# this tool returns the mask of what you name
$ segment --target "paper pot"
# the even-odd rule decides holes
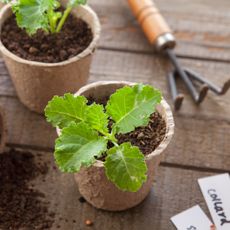
[[[31,110],[39,113],[43,113],[48,101],[55,95],[62,95],[66,92],[75,92],[87,82],[88,78],[92,55],[98,43],[100,31],[100,23],[98,18],[94,11],[88,6],[80,6],[77,8],[73,9],[72,14],[84,20],[88,24],[92,31],[93,35],[93,39],[89,46],[82,52],[76,56],[68,60],[57,63],[45,63],[25,60],[12,53],[0,42],[0,50],[18,95],[21,102]],[[12,12],[9,5],[5,5],[0,12],[0,32],[4,22],[12,15]]]
[[[91,204],[95,207],[101,209],[113,211],[118,211],[128,209],[135,206],[145,199],[153,185],[153,180],[157,169],[162,157],[163,152],[168,145],[174,132],[174,123],[172,113],[169,106],[164,99],[163,99],[160,105],[157,106],[157,111],[162,115],[165,120],[166,124],[166,134],[163,140],[159,146],[150,154],[145,157],[146,162],[148,167],[147,178],[147,182],[145,182],[139,191],[134,193],[132,192],[124,192],[120,190],[111,182],[107,178],[105,174],[105,170],[102,161],[96,161],[94,165],[88,168],[82,168],[75,176],[76,181],[78,185],[79,191],[84,198]],[[125,82],[114,82],[104,81],[87,85],[79,90],[75,95],[82,95],[96,99],[104,98],[109,96],[117,90],[125,85],[130,85],[135,83]],[[58,134],[60,135],[60,130],[58,130]]]

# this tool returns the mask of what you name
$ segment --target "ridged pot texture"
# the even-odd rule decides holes
[[[0,50],[10,75],[19,98],[21,102],[31,110],[39,113],[43,113],[45,107],[50,99],[55,95],[62,95],[67,92],[75,92],[84,85],[86,84],[89,77],[89,72],[92,56],[98,43],[100,32],[100,22],[95,12],[88,6],[80,6],[72,10],[73,15],[80,18],[88,24],[92,31],[93,35],[93,39],[89,46],[82,52],[76,56],[65,61],[57,63],[45,63],[25,60],[17,56],[11,52],[0,42]],[[12,14],[10,6],[6,4],[0,11],[0,32],[4,23]],[[66,1],[62,1],[64,7]]]
[[[174,131],[174,123],[172,113],[169,106],[164,99],[163,99],[160,105],[157,106],[157,110],[162,116],[165,120],[166,124],[166,132],[165,136],[163,140],[157,148],[150,154],[145,157],[148,168],[147,176],[147,180],[138,192],[124,192],[120,190],[111,182],[107,178],[105,174],[105,169],[102,161],[96,161],[94,165],[88,168],[82,168],[79,172],[75,174],[75,179],[78,185],[79,190],[83,197],[91,204],[95,207],[101,209],[113,211],[119,211],[131,208],[143,201],[150,191],[153,185],[153,180],[156,174],[156,171],[161,160],[164,151],[168,145],[170,141]],[[135,84],[129,82],[106,81],[102,82],[98,82],[90,84],[80,89],[75,95],[82,95],[96,99],[98,99],[110,96],[113,93],[118,89],[126,85],[130,85]],[[57,130],[57,131],[60,136],[60,130]]]

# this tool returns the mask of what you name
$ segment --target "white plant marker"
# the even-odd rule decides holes
[[[172,217],[171,220],[178,230],[210,230],[212,223],[208,218],[199,205],[197,205],[180,213]]]
[[[230,178],[228,173],[224,173],[226,174],[222,174],[214,176],[198,179],[198,182],[204,197],[217,229],[218,230],[230,230]]]

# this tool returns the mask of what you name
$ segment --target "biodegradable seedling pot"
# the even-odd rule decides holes
[[[4,151],[5,144],[6,138],[6,129],[5,116],[4,109],[3,111],[2,107],[0,107],[0,153]]]
[[[149,192],[152,187],[154,177],[155,177],[157,169],[162,157],[163,152],[168,145],[174,132],[174,123],[172,113],[169,106],[164,99],[163,99],[160,105],[157,106],[157,110],[162,116],[165,120],[166,124],[166,132],[165,136],[163,140],[157,148],[150,154],[145,157],[148,169],[147,176],[147,180],[138,192],[124,192],[120,190],[111,182],[107,178],[105,174],[105,169],[102,161],[96,161],[94,165],[88,168],[82,168],[79,172],[75,174],[75,179],[78,185],[79,190],[83,197],[91,204],[97,208],[107,210],[114,211],[118,211],[128,209],[135,206],[145,199]],[[104,81],[87,85],[79,90],[76,94],[76,96],[81,95],[99,100],[108,97],[118,89],[126,85],[130,85],[135,84],[130,82]],[[60,131],[61,130],[57,129],[58,134],[60,135]]]
[[[92,31],[93,37],[92,41],[88,47],[82,52],[76,56],[65,61],[57,63],[46,63],[30,61],[20,58],[11,52],[0,42],[0,50],[15,87],[20,100],[26,106],[31,110],[42,114],[47,103],[54,95],[62,95],[66,92],[75,92],[87,82],[89,75],[89,71],[93,52],[95,51],[99,39],[100,31],[100,22],[95,12],[88,6],[79,6],[72,10],[72,15],[80,18],[88,24]],[[12,15],[12,11],[9,5],[5,5],[0,11],[0,32],[5,21]],[[63,6],[65,5],[65,1],[63,1]]]

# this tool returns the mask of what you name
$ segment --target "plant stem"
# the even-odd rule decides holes
[[[50,14],[49,19],[50,29],[51,33],[55,33],[55,29],[56,25],[55,21],[53,19],[53,12],[50,8],[49,12],[49,16]]]
[[[106,132],[99,131],[104,137],[105,135],[105,138],[113,143],[117,143],[117,140],[114,135],[110,133],[111,134],[107,133],[104,133]]]
[[[112,141],[112,142],[114,145],[114,146],[118,147],[119,146],[116,142]]]
[[[71,5],[70,7],[69,5],[65,10],[63,15],[60,21],[59,22],[57,27],[56,30],[57,33],[60,32],[64,24],[72,9]]]

